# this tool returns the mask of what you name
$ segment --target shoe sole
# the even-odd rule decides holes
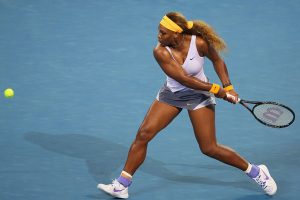
[[[274,192],[270,193],[266,193],[271,196],[275,194],[277,190],[277,184],[276,183],[270,174],[269,170],[268,170],[267,166],[263,165],[259,165],[258,167],[262,169],[267,175],[274,183],[275,188]]]
[[[98,189],[106,193],[107,194],[112,195],[110,196],[122,199],[126,199],[130,196],[128,194],[123,196],[122,195],[118,195],[114,193],[111,193],[107,191],[102,187],[101,188],[101,184],[98,184],[97,187]]]

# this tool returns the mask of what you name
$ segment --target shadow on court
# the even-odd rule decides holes
[[[102,181],[107,182],[118,174],[112,174],[124,164],[119,161],[123,161],[126,158],[129,147],[126,147],[101,138],[86,135],[76,134],[66,134],[58,135],[36,132],[29,132],[24,135],[25,140],[29,142],[37,145],[46,150],[64,155],[82,159],[86,162],[89,172],[95,180],[97,182]],[[175,173],[168,168],[168,164],[150,157],[147,157],[146,161],[140,169],[143,172],[170,181],[192,184],[201,184],[228,187],[240,188],[255,191],[257,188],[250,184],[250,181],[235,181],[231,182],[213,179],[208,176],[183,176]],[[219,170],[223,168],[209,165],[200,166],[181,164],[172,164],[175,165],[182,165],[184,169],[186,166],[206,169]],[[136,191],[136,194],[152,191],[145,187],[145,191]],[[90,198],[97,198],[97,196],[87,196]]]

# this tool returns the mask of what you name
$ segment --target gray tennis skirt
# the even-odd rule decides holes
[[[156,97],[158,101],[166,103],[173,106],[190,110],[195,110],[212,104],[215,105],[216,103],[214,95],[210,93],[205,91],[197,90],[190,89],[173,92],[167,87],[166,82],[159,91]]]

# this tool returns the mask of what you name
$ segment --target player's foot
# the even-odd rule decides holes
[[[258,165],[259,170],[259,174],[254,178],[252,179],[257,183],[261,186],[261,187],[266,193],[266,194],[270,195],[274,195],[275,194],[277,190],[277,186],[274,180],[270,175],[268,168],[264,165]]]
[[[120,183],[116,180],[113,180],[112,183],[107,185],[103,184],[99,184],[98,183],[97,188],[109,194],[114,197],[125,199],[127,199],[129,196],[128,191],[128,187],[125,187]]]

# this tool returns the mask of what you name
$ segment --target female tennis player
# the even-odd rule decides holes
[[[167,76],[166,82],[159,91],[155,100],[149,109],[145,117],[129,150],[128,157],[122,172],[119,177],[110,184],[98,184],[97,187],[112,196],[120,198],[128,198],[128,188],[131,184],[133,175],[145,159],[147,150],[148,143],[180,113],[182,109],[187,109],[193,128],[195,136],[202,153],[241,170],[260,185],[263,190],[269,195],[275,195],[277,188],[276,184],[265,165],[255,165],[251,164],[232,149],[217,143],[215,129],[215,97],[220,98],[232,103],[237,103],[238,95],[231,84],[226,66],[219,53],[227,48],[225,43],[214,31],[211,27],[202,21],[187,21],[185,17],[180,13],[176,12],[170,12],[163,17],[159,25],[158,32],[158,43],[153,52],[155,58],[163,71]],[[223,87],[217,84],[209,82],[203,70],[205,56],[211,61]]]

